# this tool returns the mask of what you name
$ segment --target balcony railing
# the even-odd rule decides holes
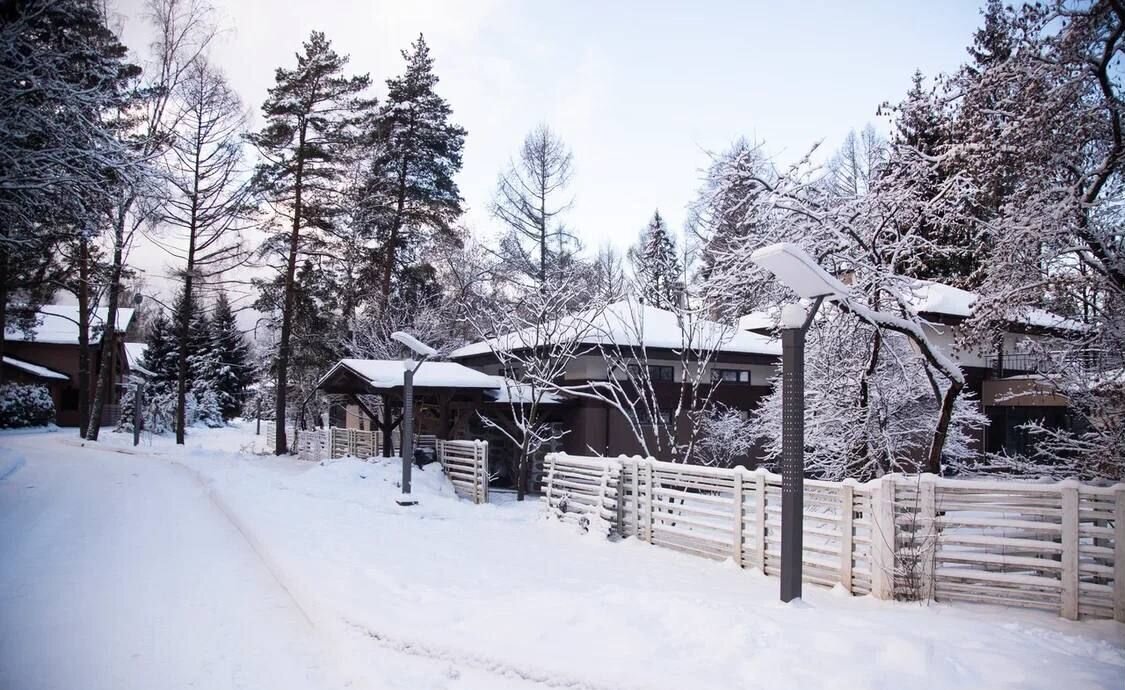
[[[1125,358],[1120,350],[1116,352],[1103,350],[1086,349],[1051,352],[1021,353],[1006,353],[988,358],[989,368],[993,376],[1000,378],[1031,374],[1056,375],[1068,372],[1095,374],[1125,367]]]

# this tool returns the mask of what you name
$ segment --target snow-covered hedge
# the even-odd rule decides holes
[[[0,428],[43,426],[53,422],[55,418],[55,407],[48,389],[43,385],[9,383],[0,385]]]

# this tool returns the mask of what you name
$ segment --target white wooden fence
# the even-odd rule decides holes
[[[435,444],[438,458],[446,474],[452,483],[457,494],[478,504],[487,503],[489,495],[488,445],[486,441],[474,440],[455,440],[449,441],[437,440]]]
[[[805,581],[825,585],[841,584],[849,591],[881,598],[957,600],[1053,610],[1068,618],[1114,618],[1125,622],[1125,485],[1094,487],[1071,482],[1052,484],[1004,481],[967,481],[924,476],[891,475],[866,483],[806,480],[803,531],[803,573]],[[553,452],[546,457],[543,500],[558,517],[636,537],[654,544],[712,559],[734,559],[740,566],[758,568],[771,576],[780,572],[781,476],[760,470],[722,469],[662,462],[649,459],[580,457]]]
[[[420,434],[415,436],[415,447],[432,449],[459,496],[465,497],[479,504],[488,502],[488,444],[484,441],[440,441],[433,435]],[[380,454],[382,446],[382,432],[331,427],[327,429],[287,430],[288,438],[293,450],[301,459],[317,462],[327,458],[339,458],[349,456],[360,458],[372,457]],[[264,422],[262,430],[265,437],[265,448],[272,452],[275,447],[275,425],[271,422]]]

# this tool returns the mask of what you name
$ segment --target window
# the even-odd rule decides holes
[[[661,381],[670,382],[674,381],[674,367],[669,365],[648,365],[648,376],[650,381]],[[636,364],[629,364],[628,369],[630,376],[636,378],[640,378],[640,365]]]
[[[750,371],[746,370],[726,369],[717,369],[712,370],[712,383],[722,382],[729,383],[740,383],[749,384],[751,380],[750,375]]]

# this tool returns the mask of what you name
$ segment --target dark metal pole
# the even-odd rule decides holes
[[[782,333],[783,365],[782,458],[781,462],[782,484],[781,549],[781,601],[786,602],[802,597],[803,508],[804,394],[804,354],[805,328],[783,328]]]
[[[397,501],[401,505],[411,505],[417,502],[410,499],[413,446],[413,378],[414,370],[407,368],[404,372],[403,399],[403,408],[401,426],[401,439],[400,449],[402,456],[402,497]]]
[[[144,390],[144,386],[143,382],[139,381],[135,384],[134,401],[134,421],[133,444],[135,446],[139,445],[140,432],[143,419]]]
[[[261,401],[260,396],[257,401],[256,408],[256,435],[261,435]]]

